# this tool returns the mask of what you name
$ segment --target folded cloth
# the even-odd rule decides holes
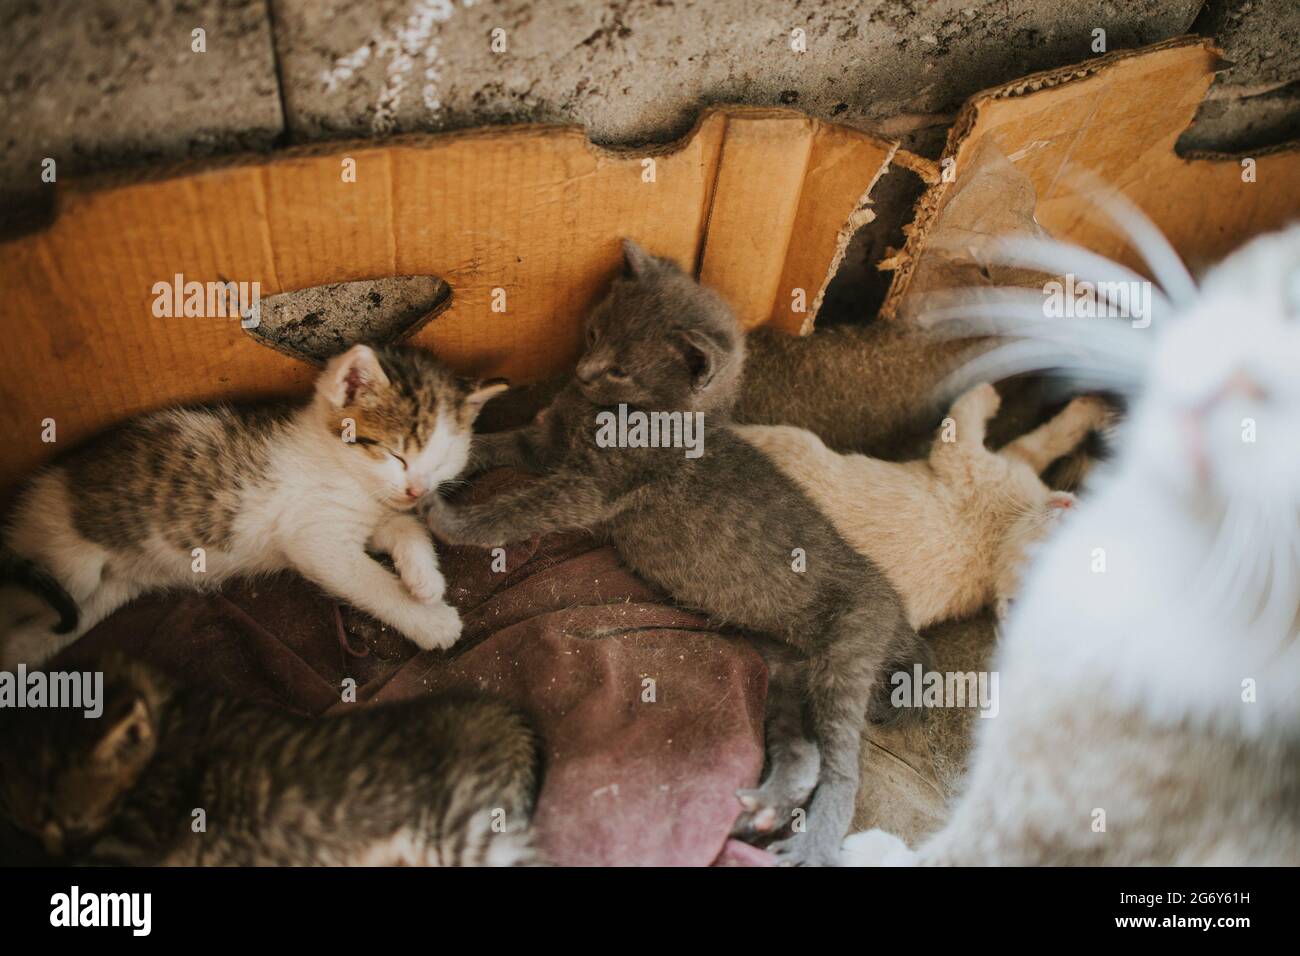
[[[292,574],[230,584],[220,591],[155,594],[122,608],[76,644],[78,650],[120,649],[188,682],[311,715],[326,715],[445,690],[478,688],[513,702],[528,714],[543,740],[543,781],[534,817],[538,840],[551,862],[566,865],[766,865],[771,855],[727,840],[738,809],[734,790],[755,785],[761,772],[766,669],[760,656],[742,636],[713,630],[701,617],[679,610],[625,568],[614,551],[586,534],[564,533],[509,545],[502,556],[481,548],[439,548],[448,599],[462,614],[464,633],[452,651],[419,652],[413,644]],[[475,496],[520,480],[500,471],[479,482]]]

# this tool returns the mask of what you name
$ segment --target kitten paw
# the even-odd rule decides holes
[[[817,841],[811,839],[808,833],[798,833],[788,838],[776,841],[765,848],[776,857],[780,866],[840,866],[840,856],[833,848],[823,846]]]
[[[790,801],[778,798],[762,788],[736,790],[736,796],[743,809],[730,830],[733,837],[748,841],[777,832],[792,821],[794,806]]]
[[[915,855],[899,837],[878,828],[853,834],[844,839],[840,864],[847,866],[873,867],[880,866],[905,866],[911,863]]]
[[[426,616],[413,627],[404,632],[422,650],[447,649],[454,645],[461,635],[462,623],[455,609],[444,603],[427,608]]]
[[[981,421],[986,421],[997,413],[1001,404],[1001,398],[993,384],[987,382],[973,387],[959,397],[952,407],[951,413],[956,417],[968,411],[975,418]]]
[[[443,598],[446,588],[445,579],[436,567],[413,567],[409,566],[398,568],[401,581],[409,593],[418,600],[424,603],[435,603]]]
[[[1071,415],[1076,416],[1088,431],[1104,432],[1115,424],[1118,417],[1114,408],[1101,397],[1093,395],[1084,395],[1071,400],[1067,408]]]

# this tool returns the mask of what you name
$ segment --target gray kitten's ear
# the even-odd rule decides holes
[[[675,345],[682,356],[691,379],[693,390],[700,391],[709,385],[717,370],[717,348],[708,338],[690,330],[680,330],[674,337]]]
[[[493,378],[476,384],[465,399],[465,406],[470,411],[472,418],[476,418],[485,403],[497,395],[509,389],[509,381],[503,378]]]
[[[624,260],[624,277],[641,280],[658,269],[658,261],[641,247],[633,239],[625,238],[621,240]]]
[[[352,404],[361,396],[387,387],[390,383],[373,349],[363,344],[357,344],[347,351],[331,360],[319,378],[317,388],[334,406],[341,408]]]

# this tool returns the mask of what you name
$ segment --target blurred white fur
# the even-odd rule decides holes
[[[974,316],[1013,340],[979,359],[970,376],[1050,368],[1129,392],[1134,400],[1116,457],[1029,568],[998,651],[1002,713],[981,724],[966,789],[945,828],[911,852],[895,837],[875,830],[846,840],[846,864],[1300,864],[1300,379],[1300,225],[1254,240],[1210,271],[1197,291],[1154,228],[1125,208],[1119,216],[1166,288],[1150,328],[1107,319],[1045,319],[1035,292],[1014,292],[975,307]],[[1055,272],[1071,264],[1065,248],[1021,250],[1015,256]],[[1074,271],[1092,278],[1104,265],[1086,256]]]

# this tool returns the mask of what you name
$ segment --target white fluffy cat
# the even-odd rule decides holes
[[[1101,319],[1043,320],[1039,298],[1037,319],[1008,299],[1001,329],[1023,338],[1000,356],[1003,370],[1039,366],[1081,370],[1088,381],[1128,382],[1136,396],[1116,461],[1066,519],[1032,565],[999,647],[1000,714],[981,724],[966,788],[946,827],[913,850],[882,830],[850,836],[844,862],[863,864],[1300,864],[1300,226],[1256,239],[1211,270],[1198,291],[1147,223],[1135,233],[1169,296],[1166,317],[1145,329]],[[1056,272],[1071,254],[1021,244],[1016,256]]]

